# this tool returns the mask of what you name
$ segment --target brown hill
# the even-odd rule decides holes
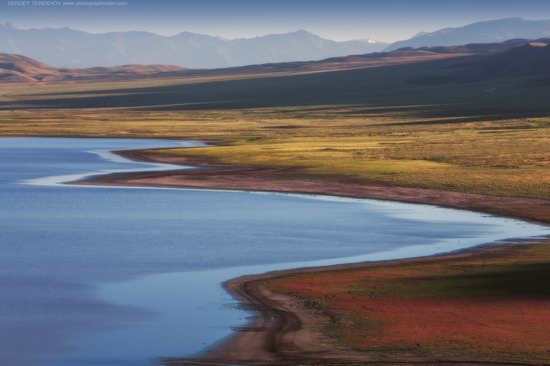
[[[172,73],[186,71],[182,67],[167,65],[125,65],[111,68],[101,67],[82,69],[70,69],[54,68],[40,62],[21,55],[9,54],[4,54],[0,53],[0,83],[24,83],[47,82],[54,82],[72,80],[105,80],[127,78],[149,77]]]
[[[0,82],[35,82],[45,78],[56,77],[59,75],[59,71],[35,60],[20,55],[4,54],[0,54]]]

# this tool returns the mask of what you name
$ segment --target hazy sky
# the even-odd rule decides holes
[[[77,5],[78,0],[69,5],[67,0],[27,1],[0,0],[0,23],[8,22],[20,28],[62,27],[66,26],[87,31],[100,32],[120,30],[144,30],[168,35],[186,31],[223,36],[229,38],[248,37],[270,33],[279,33],[305,29],[329,39],[339,40],[368,38],[385,41],[393,41],[408,38],[420,31],[432,31],[443,27],[458,26],[476,21],[509,17],[522,17],[526,19],[550,19],[550,0],[331,0],[178,0],[127,0],[127,4],[111,5],[97,5],[98,1],[90,1],[95,6]]]

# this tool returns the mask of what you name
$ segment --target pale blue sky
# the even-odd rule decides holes
[[[145,30],[168,35],[186,31],[224,36],[229,38],[248,37],[270,33],[279,33],[302,29],[308,30],[327,38],[338,40],[368,38],[386,41],[394,41],[410,37],[420,31],[432,31],[443,27],[458,26],[476,21],[512,17],[522,17],[526,19],[550,19],[550,1],[544,0],[325,0],[127,0],[127,5],[94,7],[78,6],[32,5],[32,1],[27,5],[14,5],[7,0],[0,0],[0,23],[9,22],[20,28],[67,27],[97,32],[120,30]]]

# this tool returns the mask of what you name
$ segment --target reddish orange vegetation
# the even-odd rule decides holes
[[[330,314],[331,324],[325,325],[325,331],[349,347],[362,351],[386,350],[402,350],[420,355],[453,359],[480,359],[496,361],[550,362],[550,249],[547,243],[499,251],[487,250],[477,254],[465,254],[450,256],[444,259],[426,259],[368,266],[352,269],[302,273],[275,278],[267,283],[268,289],[302,298],[311,308]]]

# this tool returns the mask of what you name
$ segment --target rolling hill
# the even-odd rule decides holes
[[[406,50],[397,51],[390,53],[379,53],[332,58],[319,61],[295,62],[252,65],[239,67],[215,69],[186,69],[178,66],[162,65],[127,65],[112,67],[100,67],[77,69],[55,68],[24,56],[11,54],[0,54],[0,84],[37,83],[35,82],[50,83],[77,81],[109,81],[134,80],[148,78],[172,78],[238,75],[277,74],[289,74],[332,71],[386,66],[457,57],[467,55],[474,51],[463,48],[457,48],[453,50],[440,49]]]
[[[75,80],[110,80],[130,78],[155,77],[155,76],[184,71],[185,69],[177,66],[163,65],[126,65],[108,68],[104,67],[99,67],[83,69],[71,69],[55,68],[30,58],[20,55],[0,53],[0,84],[36,83],[37,82],[55,82]]]
[[[550,85],[550,78],[545,67],[548,49],[540,42],[514,40],[496,44],[425,48],[413,50],[403,49],[392,52],[327,59],[323,61],[257,65],[230,69],[158,71],[158,67],[153,67],[153,74],[127,73],[130,68],[141,70],[141,66],[123,67],[122,77],[113,69],[53,69],[59,76],[33,83],[33,88],[8,88],[0,100],[0,109],[12,109],[137,108],[149,110],[185,110],[263,108],[331,105],[363,105],[397,113],[401,105],[424,114],[451,113],[465,115],[487,115],[493,118],[501,113],[538,115],[548,110],[547,89]],[[14,72],[14,65],[9,65],[7,72]],[[48,74],[41,69],[39,75]],[[57,83],[53,90],[50,83]]]
[[[215,69],[188,69],[177,66],[165,65],[127,65],[111,67],[98,67],[77,69],[61,68],[52,67],[28,57],[14,54],[0,54],[0,84],[79,81],[105,81],[132,80],[148,78],[171,78],[221,76],[234,75],[274,75],[337,71],[377,67],[422,62],[475,55],[485,55],[497,53],[530,42],[526,40],[512,40],[501,43],[485,44],[473,44],[461,46],[443,47],[426,47],[415,49],[405,48],[390,52],[373,53],[330,58],[317,61],[303,61],[261,64]]]
[[[0,83],[11,83],[34,82],[51,77],[56,77],[59,73],[58,71],[42,63],[27,57],[19,55],[4,54],[0,54]]]

